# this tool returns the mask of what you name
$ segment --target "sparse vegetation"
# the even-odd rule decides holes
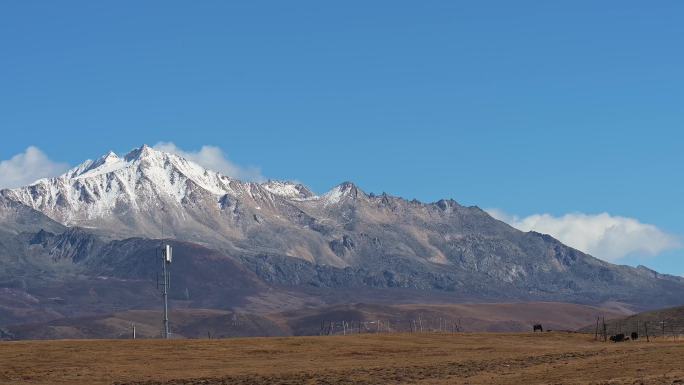
[[[38,341],[0,342],[0,383],[8,385],[27,384],[111,384],[142,385],[173,384],[177,385],[202,384],[442,384],[671,384],[684,382],[684,341],[610,343],[596,342],[587,334],[545,332],[530,334],[398,334],[315,337],[261,338],[216,340]]]

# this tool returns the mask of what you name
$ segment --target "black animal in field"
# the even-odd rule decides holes
[[[611,342],[621,342],[625,341],[629,339],[629,337],[626,338],[623,332],[618,334],[614,335],[609,338]]]
[[[541,332],[543,332],[543,328],[541,324],[536,324],[534,325],[533,326],[533,332],[535,332],[539,330]]]
[[[631,335],[631,339],[634,340],[638,339],[639,337],[637,332],[632,332]]]

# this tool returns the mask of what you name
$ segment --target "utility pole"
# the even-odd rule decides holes
[[[163,248],[162,253],[162,262],[163,280],[162,287],[163,307],[163,334],[162,336],[165,340],[170,338],[169,326],[168,309],[168,289],[170,286],[170,273],[167,265],[170,265],[172,261],[172,249],[170,245],[166,244]]]

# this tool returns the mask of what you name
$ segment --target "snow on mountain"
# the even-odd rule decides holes
[[[361,196],[365,196],[365,193],[359,189],[356,185],[351,182],[345,182],[335,187],[323,195],[321,198],[325,206],[332,205],[339,203],[346,198],[356,198],[361,195]]]
[[[42,179],[29,186],[9,190],[8,196],[44,213],[55,220],[68,225],[83,225],[83,221],[106,217],[116,212],[145,211],[157,209],[161,206],[190,204],[200,196],[205,196],[217,202],[226,201],[225,197],[272,200],[276,198],[298,200],[318,199],[316,195],[303,185],[290,182],[270,181],[262,184],[241,182],[205,168],[180,156],[156,150],[145,145],[121,157],[111,152],[94,161],[89,160],[58,177]]]
[[[309,199],[317,199],[318,197],[312,192],[306,186],[287,181],[272,181],[270,180],[261,184],[261,186],[268,191],[276,195],[287,198],[304,200]]]
[[[270,181],[262,183],[242,182],[207,169],[180,156],[143,146],[123,156],[111,152],[94,161],[89,160],[58,177],[43,179],[29,186],[2,191],[2,196],[30,207],[63,225],[85,227],[112,240],[132,237],[165,238],[169,237],[229,248],[274,251],[331,265],[344,266],[345,262],[329,248],[329,242],[338,235],[338,220],[348,220],[345,216],[337,216],[333,213],[321,214],[322,200],[305,186],[294,182]],[[344,195],[355,190],[341,185]]]
[[[193,205],[205,211],[213,207],[217,210],[225,208],[227,203],[240,202],[241,207],[249,206],[260,210],[265,206],[275,207],[278,201],[303,202],[314,202],[322,199],[304,185],[287,181],[270,181],[262,183],[242,182],[207,169],[178,155],[160,151],[145,145],[122,156],[110,152],[96,160],[88,160],[57,177],[41,179],[31,185],[5,191],[7,196],[41,212],[60,223],[71,226],[99,226],[98,218],[111,218],[128,226],[144,220],[132,216],[136,213],[154,213],[160,210],[175,211],[178,219],[199,214],[182,211]],[[323,196],[324,206],[338,201],[347,196],[356,196],[359,190],[353,184],[346,182],[334,188]]]
[[[110,151],[108,154],[94,162],[90,162],[85,163],[73,170],[72,175],[71,173],[72,178],[83,178],[90,177],[110,172],[112,172],[125,167],[127,163],[121,159],[114,153]]]

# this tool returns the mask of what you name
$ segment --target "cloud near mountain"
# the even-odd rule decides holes
[[[192,161],[208,169],[220,172],[226,176],[247,181],[261,182],[266,180],[261,173],[261,170],[257,167],[250,166],[246,167],[238,165],[228,159],[224,153],[219,147],[207,145],[202,146],[199,151],[188,151],[180,148],[171,142],[159,142],[152,147],[160,151],[172,153]]]
[[[29,146],[24,152],[14,155],[9,159],[0,161],[0,188],[13,188],[29,184],[41,178],[56,176],[64,172],[69,168],[68,164],[51,160],[48,156],[35,146]]]
[[[601,259],[612,262],[616,262],[628,256],[649,257],[657,255],[665,251],[682,247],[679,239],[653,225],[641,223],[637,219],[611,215],[607,213],[594,214],[574,213],[556,217],[549,214],[536,214],[525,217],[520,217],[508,214],[498,209],[487,209],[488,214],[522,231],[534,231],[551,235],[566,244]]]
[[[58,176],[69,169],[69,164],[52,160],[41,150],[35,146],[30,146],[23,152],[15,155],[8,159],[0,161],[0,188],[14,188],[30,184],[41,178]],[[220,148],[215,146],[205,145],[196,151],[185,150],[170,142],[159,142],[153,147],[158,150],[175,154],[192,161],[208,169],[217,171],[229,177],[247,181],[262,182],[266,180],[259,167],[251,166],[243,166],[233,163]]]

